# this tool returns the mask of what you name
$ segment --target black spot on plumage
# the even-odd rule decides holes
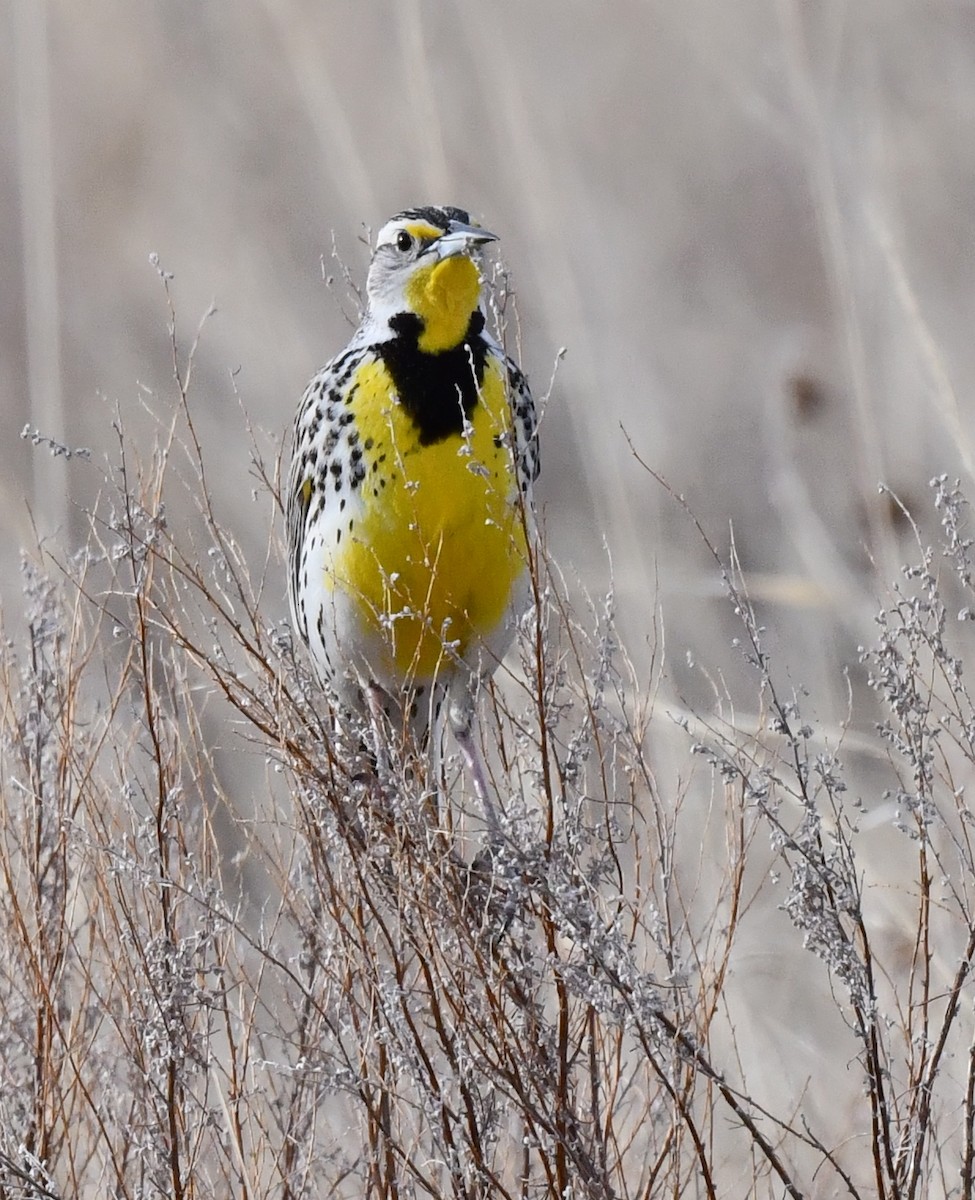
[[[334,386],[330,394],[331,398],[338,399],[344,384],[349,380],[359,364],[359,356],[355,350],[347,350],[332,363],[332,369],[334,376]]]
[[[389,325],[397,336],[375,347],[390,373],[401,404],[417,428],[421,445],[430,445],[461,434],[477,403],[484,375],[487,345],[481,336],[484,326],[484,315],[479,311],[474,311],[464,338],[455,348],[437,353],[424,352],[419,348],[418,340],[423,331],[423,320],[414,313],[402,313],[390,319]]]

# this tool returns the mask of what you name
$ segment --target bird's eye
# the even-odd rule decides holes
[[[412,249],[413,245],[413,238],[407,231],[401,230],[397,235],[395,244],[398,250],[405,253]]]

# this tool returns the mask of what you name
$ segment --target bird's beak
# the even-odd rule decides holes
[[[431,245],[430,250],[434,252],[438,260],[466,253],[484,244],[499,240],[498,236],[482,228],[455,221],[451,221],[446,232]]]

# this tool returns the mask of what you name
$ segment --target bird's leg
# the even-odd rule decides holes
[[[459,700],[451,698],[448,708],[448,718],[484,815],[488,835],[487,844],[475,855],[468,872],[469,887],[468,900],[479,923],[488,922],[493,950],[499,945],[516,914],[519,904],[520,889],[516,886],[517,866],[510,856],[503,853],[504,836],[497,808],[491,794],[482,756],[475,736],[474,681],[471,689]]]
[[[374,745],[375,772],[380,792],[387,800],[402,792],[403,781],[412,780],[422,790],[422,805],[435,829],[439,819],[439,793],[436,785],[431,793],[424,764],[425,723],[419,718],[419,698],[407,692],[398,703],[393,701],[387,691],[373,680],[362,687],[369,713]]]
[[[416,784],[420,787],[422,806],[427,816],[431,830],[439,830],[442,816],[442,732],[438,720],[443,695],[435,684],[427,690],[425,685],[418,686],[408,700],[404,732],[404,748]]]
[[[490,846],[499,846],[503,837],[496,806],[490,795],[484,763],[473,731],[474,721],[474,710],[473,697],[469,695],[460,701],[450,696],[448,703],[448,719],[470,777],[487,825]]]
[[[391,776],[391,768],[388,750],[387,704],[388,700],[386,692],[375,682],[370,681],[362,686],[369,712],[373,735],[376,772],[380,784],[388,783]]]

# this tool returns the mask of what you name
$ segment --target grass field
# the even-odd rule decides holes
[[[385,4],[7,0],[0,13],[0,265],[0,392],[9,431],[3,463],[3,781],[0,838],[0,1197],[599,1196],[965,1196],[975,1188],[974,854],[967,798],[975,756],[975,714],[968,693],[972,463],[975,22],[963,5],[799,4]],[[356,728],[341,736],[287,635],[278,481],[290,420],[306,378],[347,339],[369,255],[362,238],[399,207],[429,201],[465,205],[502,237],[507,331],[544,406],[536,615],[482,707],[482,738],[505,819],[506,848],[485,866],[483,822],[454,763],[438,811],[393,746],[388,778],[365,782],[355,764]]]

